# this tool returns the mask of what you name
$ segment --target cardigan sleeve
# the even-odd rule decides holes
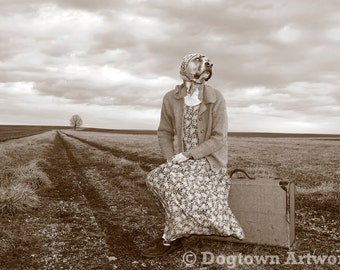
[[[199,159],[207,156],[217,151],[227,144],[227,131],[228,127],[226,109],[226,103],[223,96],[219,96],[218,100],[214,105],[212,121],[212,130],[210,138],[190,150],[188,154],[192,156],[195,159]]]
[[[164,97],[161,111],[160,122],[157,133],[158,137],[159,144],[163,155],[165,159],[170,160],[174,155],[174,144],[173,146],[174,138],[174,130],[172,118],[173,118],[172,111],[168,103],[167,102],[166,97]]]

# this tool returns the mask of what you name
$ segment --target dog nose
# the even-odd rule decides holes
[[[208,67],[212,67],[214,65],[208,62],[205,62],[205,66]]]

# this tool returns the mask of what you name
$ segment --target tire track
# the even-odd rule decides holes
[[[116,149],[98,144],[98,143],[81,138],[78,137],[73,135],[58,131],[59,132],[68,137],[73,138],[93,147],[94,147],[100,150],[107,151],[111,153],[115,156],[121,158],[123,158],[130,161],[137,162],[139,163],[141,168],[146,171],[150,171],[161,164],[165,162],[166,161],[159,158],[156,158],[141,156],[136,153],[118,149]]]
[[[124,266],[128,265],[132,262],[140,258],[139,251],[137,247],[132,240],[129,234],[121,228],[121,227],[114,218],[112,211],[106,202],[102,199],[101,195],[93,185],[88,180],[80,164],[72,152],[72,146],[58,131],[57,136],[61,141],[74,172],[81,191],[87,200],[89,208],[93,211],[96,221],[103,232],[106,236],[106,242],[109,248],[110,253],[115,254],[119,259],[116,264],[119,269],[124,269]]]
[[[104,240],[104,235],[95,219],[86,199],[80,189],[60,138],[53,131],[53,143],[44,153],[45,162],[40,163],[41,168],[52,182],[51,186],[37,190],[40,203],[39,207],[26,212],[22,212],[15,216],[0,218],[1,222],[10,233],[10,238],[15,239],[6,253],[0,252],[0,269],[15,269],[19,270],[36,269],[77,269],[81,270],[90,269],[112,270],[113,263],[107,259],[113,253],[109,253],[108,246]],[[2,238],[0,234],[0,247]]]

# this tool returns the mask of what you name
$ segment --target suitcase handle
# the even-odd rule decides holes
[[[250,177],[247,173],[247,172],[242,169],[235,169],[231,171],[229,175],[230,178],[232,178],[233,174],[239,172],[243,173],[244,174],[245,174],[248,179],[253,180],[256,178],[254,177]]]

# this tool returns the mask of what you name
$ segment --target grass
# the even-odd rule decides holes
[[[293,138],[229,137],[229,169],[241,168],[247,170],[249,174],[258,178],[266,178],[270,180],[274,178],[287,179],[295,181],[297,187],[296,191],[296,223],[297,239],[295,248],[299,254],[304,254],[308,250],[319,252],[335,253],[340,247],[331,243],[340,238],[339,227],[339,162],[340,142],[332,140],[323,140],[312,138]],[[66,132],[89,141],[96,141],[108,148],[114,148],[126,153],[125,157],[133,159],[133,155],[140,155],[148,158],[157,156],[161,159],[156,136],[148,135],[141,135],[135,136],[131,135],[81,132]],[[233,254],[237,251],[241,251],[246,254],[262,254],[266,252],[277,252],[282,258],[287,254],[284,250],[275,248],[252,245],[243,247],[232,245],[224,246],[220,243],[204,242],[204,246],[211,250],[228,254]],[[143,190],[143,177],[131,177],[125,172],[125,177],[120,176],[124,173],[119,171],[115,184],[131,190]],[[135,195],[135,200],[140,201],[144,206],[157,212],[156,202],[146,192],[137,191]],[[148,219],[153,220],[153,227],[147,227],[152,239],[157,235],[156,227],[159,231],[162,226],[162,214],[153,214],[159,218],[157,222],[148,215]],[[254,246],[259,252],[253,253]],[[201,250],[194,244],[196,251]],[[313,220],[307,223],[306,220]]]
[[[340,152],[340,142],[335,141],[315,139],[314,137],[281,138],[259,137],[237,137],[231,136],[229,139],[229,159],[228,168],[231,170],[237,168],[243,168],[258,177],[279,178],[283,179],[288,178],[295,181],[297,186],[305,188],[315,187],[324,182],[331,183],[336,183],[340,181],[339,173],[340,169],[338,153]],[[153,135],[143,135],[119,134],[99,132],[73,131],[67,131],[67,133],[92,142],[97,142],[101,145],[109,148],[116,149],[147,158],[158,158],[161,162],[162,158],[158,143],[157,136]]]
[[[55,133],[51,132],[50,132],[18,139],[10,140],[0,143],[0,244],[0,257],[6,256],[7,261],[16,260],[20,256],[24,250],[28,250],[32,244],[38,240],[32,235],[33,231],[28,223],[26,222],[25,215],[40,206],[40,199],[38,194],[40,190],[51,186],[50,180],[40,166],[44,163],[46,152],[51,147]],[[14,251],[10,256],[10,251]]]
[[[294,180],[297,187],[297,204],[303,207],[304,204],[312,206],[320,210],[339,209],[339,187],[340,183],[339,170],[340,166],[339,164],[340,142],[311,137],[284,138],[284,137],[275,138],[267,137],[235,137],[233,136],[229,138],[229,159],[228,168],[231,170],[237,168],[245,169],[252,176],[259,178],[265,178],[272,179],[276,178]],[[137,155],[145,158],[145,160],[158,157],[160,163],[162,159],[156,135],[139,135],[78,131],[79,132],[67,131],[67,133],[92,142],[99,142],[100,145],[127,153],[132,157]]]
[[[15,139],[38,134],[43,132],[50,131],[50,130],[62,128],[63,127],[55,126],[38,126],[18,125],[0,125],[0,142]]]
[[[43,188],[47,188],[51,186],[51,181],[41,169],[41,165],[44,161],[46,151],[48,150],[52,143],[53,135],[52,131],[46,133],[32,136],[5,142],[0,144],[0,155],[3,157],[0,161],[0,213],[4,214],[6,213],[13,214],[35,208],[39,202],[36,192]]]
[[[27,188],[32,199],[46,187],[55,186],[41,202],[26,208],[22,206],[15,207],[17,211],[3,210],[15,216],[3,215],[4,219],[0,220],[0,254],[15,254],[30,247],[35,247],[35,256],[41,260],[37,265],[58,269],[58,265],[83,269],[85,264],[92,262],[93,267],[98,267],[95,256],[100,255],[102,262],[108,255],[107,263],[111,264],[111,269],[121,264],[118,269],[184,269],[181,255],[190,250],[195,252],[200,260],[202,251],[209,251],[215,254],[234,255],[241,253],[247,255],[278,255],[283,263],[287,257],[287,252],[284,248],[214,241],[192,237],[184,242],[184,250],[170,255],[165,258],[143,259],[133,254],[131,250],[146,248],[153,239],[160,236],[163,228],[164,212],[145,187],[145,178],[149,170],[157,166],[162,160],[157,137],[151,134],[123,134],[66,130],[65,132],[87,141],[82,141],[63,135],[62,138],[68,143],[64,145],[73,156],[70,162],[63,156],[66,150],[53,148],[54,132],[7,142],[0,143],[1,192],[10,194],[9,187],[23,189]],[[231,137],[229,139],[229,169],[242,168],[252,176],[269,179],[277,178],[294,180],[296,184],[296,227],[297,239],[293,250],[298,255],[304,255],[308,253],[336,255],[340,249],[339,242],[339,163],[340,141],[311,138]],[[269,269],[304,269],[299,266],[295,267],[278,265]],[[254,269],[253,266],[239,265],[234,269]],[[206,269],[225,269],[215,264]],[[314,265],[312,269],[328,269],[322,266]],[[91,229],[87,231],[87,223],[91,220]],[[80,246],[88,248],[80,254]],[[104,244],[109,247],[110,252],[106,253]],[[255,269],[268,269],[266,266],[259,266]],[[100,247],[90,248],[100,242]],[[49,202],[50,198],[57,198],[54,202]],[[39,207],[38,211],[30,211],[35,207]],[[15,196],[21,197],[18,189]],[[33,238],[27,235],[33,232]]]
[[[38,190],[42,188],[46,188],[51,187],[51,182],[45,172],[41,170],[40,166],[44,163],[42,160],[34,160],[26,164],[19,166],[14,170],[13,175],[13,181],[26,184],[34,190]]]
[[[315,194],[323,194],[328,195],[326,194],[332,193],[339,190],[340,187],[339,184],[338,184],[334,182],[324,182],[317,186],[309,188],[297,187],[297,192],[300,194],[306,195]]]
[[[158,146],[158,141],[157,136],[153,135],[147,135],[141,134],[137,135],[131,134],[126,134],[99,132],[92,132],[82,131],[78,132],[68,131],[64,132],[93,142],[98,142],[102,146],[120,150],[136,154],[146,158],[156,158],[161,159],[161,154],[160,150]]]
[[[34,191],[29,185],[22,183],[16,183],[9,186],[0,189],[0,213],[8,213],[13,215],[18,212],[23,212],[29,209],[36,208],[39,204],[39,200],[37,195]]]

